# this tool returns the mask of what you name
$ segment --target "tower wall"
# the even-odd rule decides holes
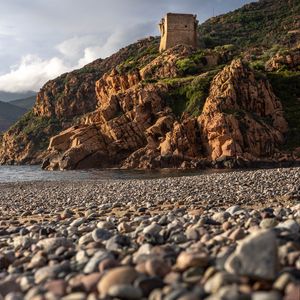
[[[190,45],[196,48],[197,44],[197,28],[198,22],[195,15],[187,14],[175,14],[169,13],[164,17],[159,25],[161,34],[160,52],[161,52],[167,49],[175,46],[179,44],[183,44]]]

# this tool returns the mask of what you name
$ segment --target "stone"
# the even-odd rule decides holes
[[[92,236],[94,241],[96,242],[100,242],[105,241],[111,238],[112,237],[112,233],[105,229],[98,228],[94,230],[93,229]]]
[[[138,288],[131,285],[125,284],[115,284],[117,285],[113,285],[109,288],[108,293],[109,296],[118,298],[123,299],[134,300],[138,300],[142,298],[142,291]]]
[[[97,223],[97,228],[110,230],[115,228],[115,226],[112,222],[106,221],[101,221]]]
[[[124,235],[113,235],[106,243],[106,249],[112,251],[119,251],[123,249],[124,247],[128,247],[130,245],[131,241],[129,237]]]
[[[101,273],[91,273],[91,274],[83,276],[81,279],[81,282],[84,287],[85,291],[88,292],[92,292],[96,291],[97,287],[97,285],[102,275]]]
[[[188,228],[185,232],[185,234],[188,240],[198,240],[200,236],[199,231],[195,228],[189,227],[191,228]]]
[[[0,281],[0,295],[4,297],[10,293],[15,292],[21,292],[21,290],[20,286],[16,281],[15,279],[6,278],[1,280]]]
[[[12,292],[8,294],[7,294],[4,299],[5,300],[23,300],[24,298],[23,299],[23,294],[18,292]]]
[[[247,276],[251,278],[256,279],[272,280],[276,277],[278,265],[277,248],[276,237],[274,232],[270,230],[258,230],[247,237],[241,241],[234,253],[227,258],[225,265],[225,269],[230,273],[243,276]]]
[[[118,266],[118,262],[113,258],[108,258],[101,260],[98,266],[99,271],[102,273],[106,270],[109,269],[113,268],[117,266]]]
[[[119,224],[117,228],[120,233],[128,233],[133,231],[133,229],[128,223],[124,222],[123,222]]]
[[[82,245],[88,244],[89,243],[93,241],[94,241],[93,234],[94,233],[90,232],[86,234],[85,234],[79,238],[78,244],[81,246]]]
[[[274,218],[266,218],[262,220],[259,225],[262,229],[270,229],[276,227],[276,226],[278,223],[276,219]]]
[[[164,286],[164,282],[159,278],[155,277],[139,277],[135,280],[134,285],[134,286],[138,287],[141,290],[144,297],[148,297],[152,291],[156,289],[160,289]]]
[[[290,283],[287,287],[285,293],[285,295],[284,300],[294,300],[299,299],[300,291],[300,284],[298,283],[299,284],[294,283]]]
[[[276,280],[273,285],[273,289],[279,290],[280,291],[284,291],[288,284],[293,281],[293,277],[288,273],[282,273]]]
[[[36,271],[34,275],[35,283],[38,284],[39,284],[47,280],[56,278],[57,275],[62,272],[67,271],[69,270],[70,266],[68,262],[62,262],[64,263],[54,265],[52,266],[48,266],[41,268]]]
[[[108,295],[109,290],[112,286],[117,285],[129,285],[133,283],[138,276],[138,273],[132,267],[128,267],[124,266],[125,267],[119,267],[109,270],[101,279],[98,285],[98,290],[102,297]]]
[[[32,239],[26,236],[21,236],[14,238],[14,243],[13,241],[14,248],[18,249],[19,248],[26,248],[30,247],[33,242]]]
[[[112,254],[102,250],[98,250],[90,259],[83,269],[83,273],[86,274],[94,273],[94,272],[98,271],[98,266],[100,262],[107,259],[111,259],[113,258]]]
[[[55,280],[47,282],[44,286],[46,290],[59,297],[61,297],[65,295],[66,294],[67,282],[61,279],[62,280]]]
[[[42,252],[37,252],[31,259],[31,260],[28,265],[27,268],[30,269],[38,268],[42,267],[46,265],[47,261],[46,257],[44,256]]]
[[[230,214],[231,215],[233,215],[238,212],[243,210],[240,205],[235,205],[233,206],[232,206],[227,209],[226,208],[226,212]]]
[[[205,283],[204,288],[207,293],[217,293],[223,286],[230,285],[234,284],[239,283],[240,280],[238,276],[224,272],[218,272],[210,278],[209,278],[207,282]]]
[[[281,294],[275,291],[267,292],[263,292],[259,291],[261,292],[254,292],[251,299],[254,300],[280,300],[282,299]]]
[[[37,244],[37,246],[43,249],[47,252],[50,252],[57,249],[57,248],[62,246],[65,247],[69,246],[70,245],[70,241],[63,237],[57,237],[53,238],[48,238],[40,240]]]
[[[297,234],[295,233],[299,233],[300,227],[299,223],[298,223],[294,220],[285,220],[287,221],[278,224],[277,227],[277,228],[289,230],[291,232]]]
[[[86,222],[86,218],[84,217],[76,219],[75,220],[71,222],[70,227],[78,227]]]
[[[151,258],[153,259],[148,259],[145,264],[145,269],[148,275],[152,276],[163,277],[168,273],[169,273],[171,269],[168,263],[163,260],[164,259],[156,258]]]
[[[215,213],[212,217],[212,221],[213,220],[222,224],[223,223],[230,217],[230,214],[227,212],[217,212],[219,213]]]
[[[243,239],[246,235],[245,231],[241,228],[238,228],[232,232],[229,236],[229,238],[235,241]]]
[[[162,227],[159,225],[155,223],[153,223],[143,229],[143,233],[146,234],[151,235],[155,235],[159,234],[160,231]]]
[[[71,293],[67,295],[60,299],[65,300],[87,300],[86,294],[81,292],[73,292],[75,293]]]
[[[177,260],[176,265],[180,270],[184,270],[190,267],[204,267],[208,265],[209,258],[207,254],[203,253],[193,252],[181,252],[178,257]]]

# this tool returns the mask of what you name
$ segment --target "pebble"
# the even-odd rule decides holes
[[[124,266],[122,267],[117,267],[111,270],[110,270],[103,276],[98,285],[98,292],[99,290],[101,296],[105,296],[109,294],[108,293],[109,289],[115,285],[129,285],[133,283],[134,281],[138,276],[137,272],[131,267],[128,267]]]
[[[50,252],[57,249],[59,247],[63,246],[65,247],[69,245],[70,243],[66,238],[62,237],[58,237],[54,238],[48,238],[40,240],[37,244],[37,246],[43,249],[47,252]]]
[[[115,297],[123,299],[134,300],[138,300],[142,298],[142,291],[138,288],[131,285],[125,284],[115,284],[117,285],[112,285],[109,289],[107,294],[112,297]]]
[[[225,269],[229,272],[235,274],[244,276],[248,276],[254,279],[258,278],[266,280],[272,280],[276,277],[278,264],[276,236],[274,232],[270,230],[257,230],[247,237],[241,241],[236,250],[227,260],[225,264]]]
[[[300,259],[299,204],[300,168],[243,171],[146,180],[97,180],[89,182],[67,182],[63,185],[53,182],[1,184],[0,209],[6,212],[0,219],[0,299],[11,300],[107,299],[193,300],[197,299],[214,300],[295,300],[300,292],[299,280]]]
[[[181,252],[177,259],[176,265],[180,270],[184,270],[190,267],[204,267],[208,265],[208,262],[209,258],[206,253],[192,252]]]

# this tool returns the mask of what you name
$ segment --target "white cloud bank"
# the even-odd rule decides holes
[[[121,47],[142,37],[145,36],[145,32],[150,32],[153,24],[142,24],[134,28],[140,29],[137,31],[132,28],[128,28],[124,30],[118,30],[112,34],[104,41],[98,37],[93,35],[78,37],[72,37],[55,46],[58,55],[48,59],[43,59],[39,56],[30,54],[23,56],[20,62],[16,65],[11,67],[9,72],[0,76],[0,90],[7,92],[22,92],[30,90],[38,91],[48,80],[53,79],[65,72],[80,68],[98,58],[105,58]]]

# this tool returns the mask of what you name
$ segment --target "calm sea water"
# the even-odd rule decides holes
[[[102,170],[96,169],[69,171],[55,171],[51,172],[42,170],[39,166],[0,166],[0,183],[35,181],[78,181],[98,180],[121,179],[148,179],[181,176],[186,176],[210,173],[217,171],[208,170],[202,171],[192,171],[170,170],[149,171],[137,170]]]

